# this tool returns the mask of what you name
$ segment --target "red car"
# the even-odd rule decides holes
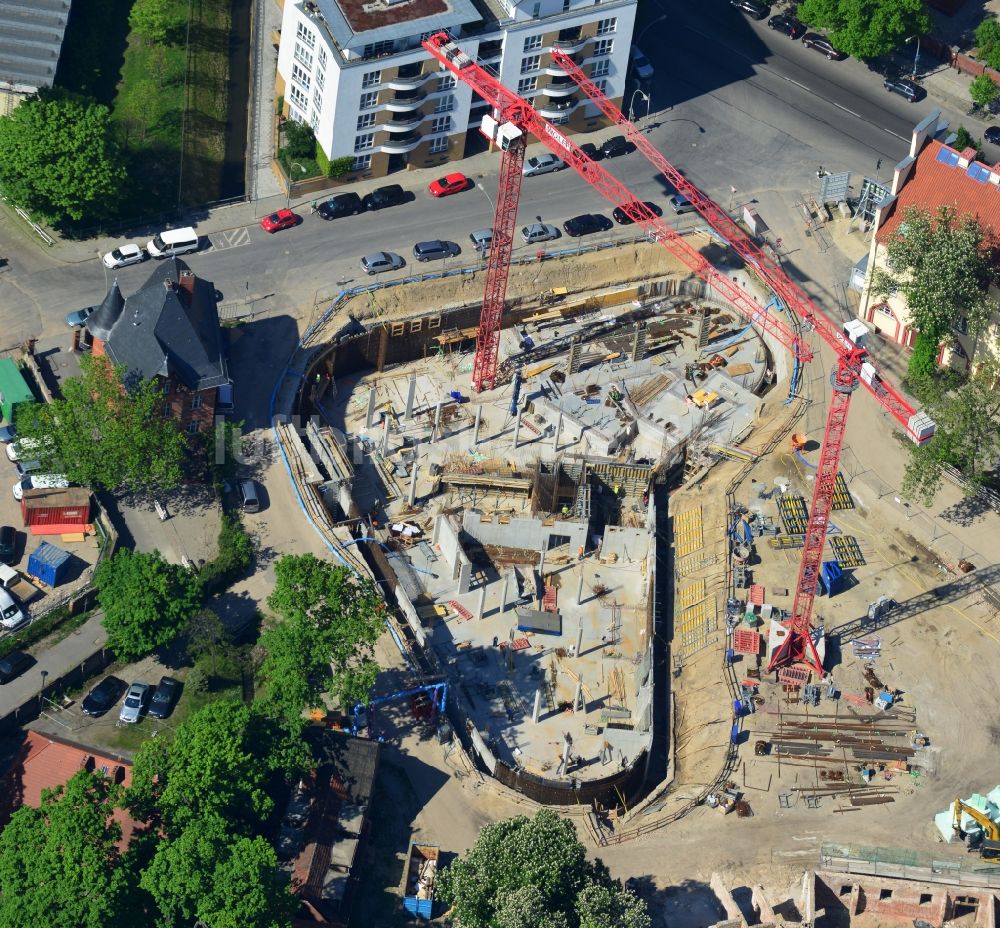
[[[431,195],[438,198],[460,192],[465,190],[472,185],[472,181],[462,173],[456,172],[434,181],[429,184],[428,190]]]
[[[269,233],[273,233],[283,229],[295,226],[299,222],[299,217],[289,209],[281,209],[263,218],[260,223],[263,230]]]

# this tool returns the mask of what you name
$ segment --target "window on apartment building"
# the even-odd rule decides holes
[[[315,135],[318,132],[320,120],[320,112],[314,107],[311,112],[310,119],[309,121]]]
[[[438,76],[436,88],[438,92],[444,91],[452,89],[456,86],[456,76],[449,74]]]
[[[450,115],[447,115],[435,118],[432,122],[431,132],[434,133],[448,132],[451,128],[452,123],[452,119]]]
[[[435,106],[435,113],[441,113],[450,112],[455,109],[456,101],[454,94],[448,94],[438,99]]]
[[[321,69],[316,72],[314,76],[315,82],[317,87],[320,91],[324,89],[325,85],[325,72]]]
[[[606,95],[607,88],[608,82],[606,79],[602,78],[593,81],[594,84],[601,93]]]
[[[199,409],[202,405],[202,397],[199,393],[192,396],[191,403],[191,409],[195,410]]]
[[[322,110],[322,96],[321,92],[318,87],[313,94],[312,100],[315,110]]]
[[[320,68],[325,68],[327,64],[328,58],[326,49],[324,47],[320,47],[318,54],[318,64]]]
[[[603,57],[612,55],[614,42],[612,39],[604,39],[595,43],[594,49],[592,55],[594,57]]]
[[[361,152],[370,149],[374,147],[374,133],[367,133],[356,136],[354,151],[356,152]]]
[[[359,108],[363,110],[372,108],[378,105],[378,91],[363,93],[360,99]]]
[[[364,73],[362,81],[362,89],[364,89],[379,86],[381,82],[381,71],[379,70]]]
[[[525,38],[524,41],[523,52],[529,52],[541,48],[542,40],[542,35],[534,35]]]
[[[592,80],[608,75],[610,70],[610,60],[600,60],[593,64],[589,75]]]
[[[376,114],[372,113],[367,113],[359,116],[357,122],[357,130],[360,131],[374,126],[376,118]]]
[[[436,138],[431,139],[428,150],[428,154],[438,154],[447,151],[448,147],[448,140],[447,136],[441,136]]]
[[[289,100],[303,112],[307,107],[308,103],[308,96],[297,86],[293,84],[289,86]],[[298,121],[302,121],[301,114],[296,114],[293,110],[290,115]]]
[[[296,42],[294,46],[293,57],[298,61],[306,67],[304,68],[311,70],[313,63],[313,56],[301,43]]]
[[[188,423],[185,430],[188,435],[196,435],[199,430],[199,423],[193,421]]]
[[[352,166],[352,171],[362,171],[370,169],[372,157],[370,153],[365,155],[360,155],[355,157]]]
[[[309,74],[299,66],[293,63],[292,74],[292,80],[302,86],[307,91],[310,89],[311,81]]]
[[[527,78],[521,78],[518,83],[517,90],[517,94],[522,97],[534,92],[537,87],[537,77],[529,77]]]
[[[162,393],[168,396],[171,391],[171,385],[169,380],[164,380],[162,383]]]
[[[161,417],[165,419],[171,417],[171,408],[169,404],[165,403],[161,408]]]
[[[598,21],[596,33],[597,36],[603,36],[613,34],[616,30],[617,18],[612,17]]]
[[[539,69],[541,58],[539,55],[531,55],[522,59],[520,72],[522,75]]]
[[[373,57],[392,53],[394,49],[394,40],[385,40],[365,45],[362,53],[364,57]]]
[[[297,23],[297,38],[303,42],[309,49],[314,49],[316,42],[316,33],[311,30],[302,22]]]
[[[532,18],[537,19],[540,17],[541,5],[540,3],[534,3],[532,10]]]

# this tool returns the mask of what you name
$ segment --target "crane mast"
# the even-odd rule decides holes
[[[869,359],[866,347],[868,328],[857,319],[839,327],[820,312],[784,272],[779,263],[758,247],[728,214],[665,159],[565,53],[553,49],[552,58],[653,165],[690,201],[708,224],[744,258],[791,310],[837,354],[831,379],[832,392],[791,616],[782,623],[786,633],[770,657],[768,671],[800,662],[822,676],[823,670],[811,622],[851,399],[858,386],[864,386],[918,445],[932,438],[935,423],[913,407],[891,387]],[[625,212],[653,240],[659,242],[747,320],[791,352],[800,361],[811,361],[814,353],[801,335],[709,262],[666,223],[650,211],[639,198],[589,158],[530,105],[462,51],[446,32],[426,37],[423,48],[493,107],[493,116],[484,118],[484,133],[503,148],[499,193],[495,209],[495,224],[474,367],[475,389],[491,389],[496,379],[499,341],[524,153],[524,133],[529,132],[576,171],[593,189]]]

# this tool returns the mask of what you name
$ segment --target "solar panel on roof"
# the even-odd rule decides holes
[[[938,153],[935,160],[949,165],[954,166],[958,163],[959,157],[958,153],[948,148],[942,147]]]
[[[985,184],[988,180],[990,172],[987,167],[977,162],[971,162],[967,169],[967,176],[974,180]]]

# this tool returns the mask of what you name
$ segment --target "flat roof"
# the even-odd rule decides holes
[[[0,84],[21,86],[35,88],[50,86],[54,79],[70,9],[70,0],[0,0]]]
[[[482,18],[471,0],[403,0],[397,3],[387,3],[383,0],[303,0],[300,6],[304,14],[318,23],[323,23],[337,44],[343,48],[411,37],[442,30],[449,30],[466,23],[479,22]]]

